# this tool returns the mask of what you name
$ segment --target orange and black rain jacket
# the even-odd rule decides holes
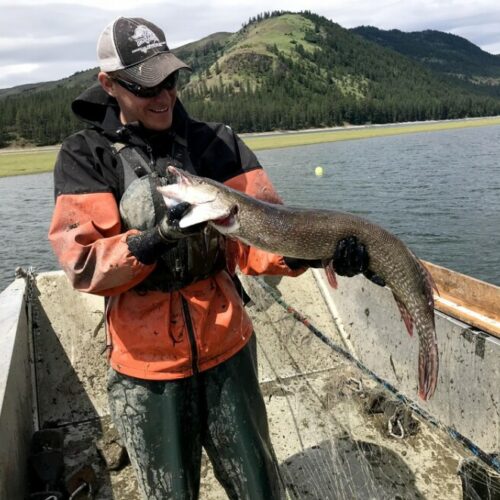
[[[252,325],[228,270],[218,271],[212,276],[171,292],[141,290],[136,286],[155,271],[155,266],[140,263],[129,250],[126,239],[139,231],[123,229],[118,207],[124,188],[124,174],[120,159],[113,145],[119,143],[138,148],[153,166],[171,161],[173,136],[180,137],[185,141],[190,167],[196,174],[217,180],[260,199],[279,202],[276,192],[255,156],[229,128],[221,124],[205,123],[190,118],[178,100],[175,106],[172,131],[152,133],[135,124],[124,126],[120,123],[117,102],[95,84],[72,103],[72,107],[77,116],[88,124],[87,128],[64,140],[56,162],[54,176],[56,202],[48,237],[62,267],[76,290],[106,296],[106,319],[110,365],[120,373],[143,379],[162,380],[183,378],[212,367],[228,359],[244,346],[252,334]],[[233,241],[229,242],[234,262],[243,273],[251,275],[264,274],[297,275],[301,271],[293,271],[284,264],[283,258]]]

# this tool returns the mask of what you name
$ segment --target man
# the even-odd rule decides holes
[[[180,231],[177,223],[187,206],[168,211],[155,187],[168,181],[165,168],[171,163],[194,173],[221,181],[250,195],[276,202],[280,201],[256,157],[226,125],[197,122],[189,116],[177,97],[177,75],[188,67],[169,51],[163,31],[145,19],[119,17],[104,29],[98,41],[99,81],[74,101],[71,108],[89,127],[64,140],[54,172],[56,201],[49,237],[61,265],[76,289],[106,297],[106,320],[110,369],[108,389],[111,414],[127,448],[144,498],[196,499],[199,493],[201,449],[206,448],[216,475],[230,498],[274,499],[282,497],[281,479],[269,437],[265,406],[258,387],[253,329],[234,281],[226,269],[226,255],[236,255],[235,264],[246,274],[274,274],[294,276],[303,272],[304,263],[288,260],[233,241],[227,242],[206,225]],[[363,248],[350,241],[343,241],[336,264],[347,274],[355,274],[366,269]]]

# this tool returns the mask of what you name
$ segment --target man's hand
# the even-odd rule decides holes
[[[369,256],[365,246],[357,240],[356,236],[351,236],[339,241],[335,250],[332,260],[332,265],[335,272],[342,276],[352,277],[362,273],[368,279],[380,286],[385,286],[385,281],[379,276],[373,273],[369,268]],[[325,267],[323,266],[329,262],[318,260],[308,260],[285,257],[283,261],[293,270],[310,267],[317,268]]]
[[[369,256],[365,246],[356,239],[355,235],[350,237],[340,240],[337,245],[332,261],[333,267],[335,272],[342,276],[352,277],[362,273],[368,279],[380,286],[385,286],[385,281],[379,276],[373,273],[369,268]]]
[[[127,242],[130,251],[141,263],[150,265],[155,262],[175,245],[181,239],[201,232],[206,225],[205,222],[191,226],[185,229],[179,227],[179,223],[183,216],[190,207],[189,203],[181,203],[173,207],[168,208],[166,214],[157,226],[143,231],[137,235],[128,237]]]
[[[201,232],[206,225],[206,223],[201,223],[185,228],[179,228],[179,222],[192,205],[186,202],[182,202],[172,207],[168,208],[166,214],[158,225],[158,231],[163,240],[169,243],[175,242],[175,241]]]
[[[333,266],[336,273],[342,276],[352,277],[358,274],[363,273],[368,270],[369,257],[365,247],[362,243],[359,243],[356,237],[352,236],[339,241],[335,250],[333,258]]]
[[[364,272],[368,270],[368,254],[363,244],[358,243],[357,238],[353,236],[339,241],[335,250],[333,258],[333,267],[336,273],[343,276],[351,277]],[[308,260],[285,257],[285,263],[293,270],[303,267],[310,267],[319,268],[328,263],[320,260]]]

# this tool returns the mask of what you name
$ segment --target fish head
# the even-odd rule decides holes
[[[234,232],[239,228],[238,216],[238,204],[227,187],[213,180],[193,175],[169,165],[167,170],[172,183],[157,188],[163,197],[168,208],[182,202],[190,203],[191,207],[187,210],[179,222],[179,227],[186,228],[202,222],[208,222],[223,234],[228,234]]]

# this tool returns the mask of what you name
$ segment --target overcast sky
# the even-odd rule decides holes
[[[405,31],[434,29],[463,36],[489,53],[500,54],[500,0],[300,0],[267,1],[255,0],[186,0],[180,1],[138,0],[0,0],[0,89],[27,83],[56,80],[96,66],[96,43],[99,33],[110,21],[119,16],[143,17],[159,25],[165,31],[169,46],[173,48],[218,31],[236,31],[251,17],[266,11],[280,10],[299,11],[306,9],[326,17],[346,28],[369,24],[384,29],[399,29]]]

